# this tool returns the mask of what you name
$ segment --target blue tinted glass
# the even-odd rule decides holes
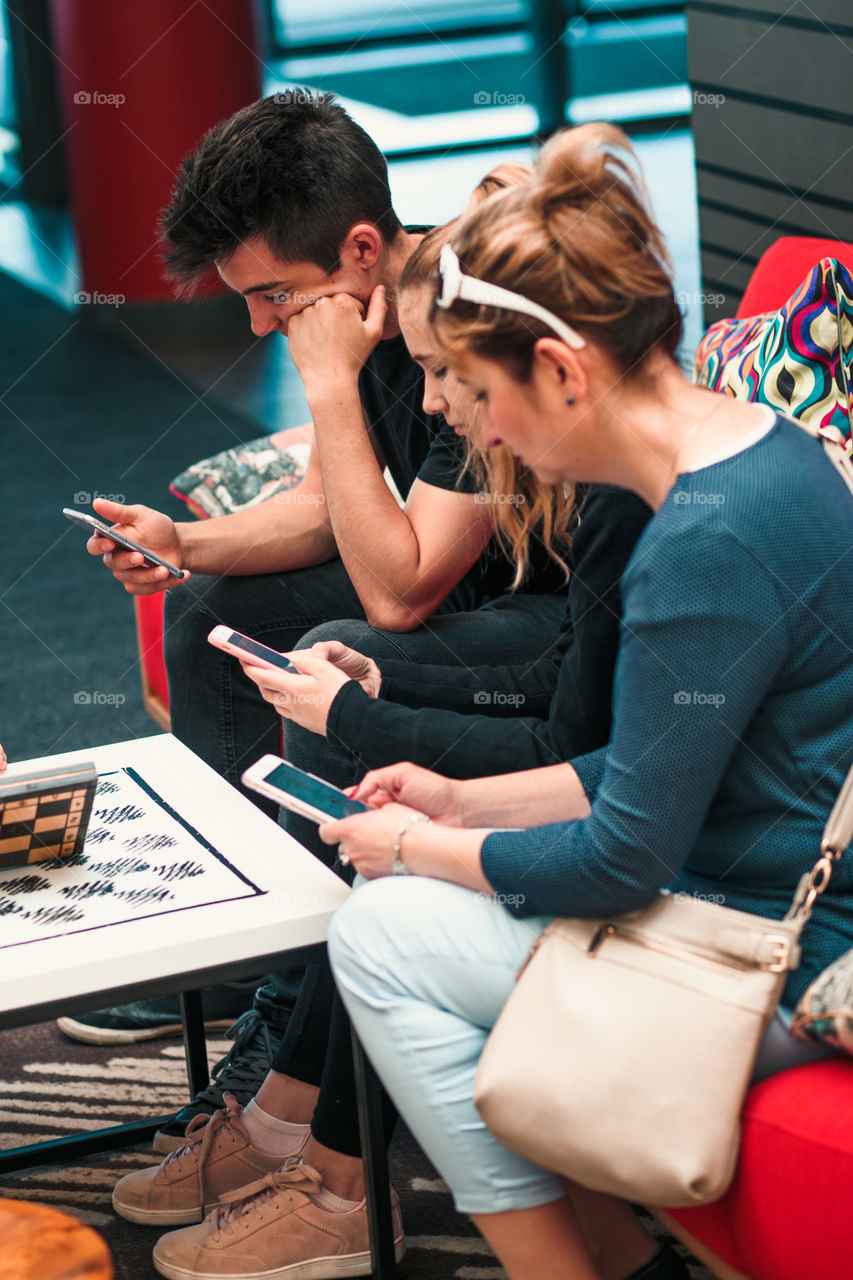
[[[275,0],[276,36],[278,42],[286,48],[295,44],[318,43],[395,35],[423,36],[435,32],[445,32],[468,26],[497,26],[509,21],[523,21],[529,17],[529,0],[470,0],[461,4],[456,0],[363,0],[356,6],[349,0],[313,0],[310,5],[293,4],[285,0]]]
[[[11,68],[11,49],[8,39],[6,9],[4,4],[0,4],[0,125],[11,128],[15,120],[15,114]]]

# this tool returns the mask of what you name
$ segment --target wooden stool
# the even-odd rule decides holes
[[[9,1199],[0,1199],[0,1280],[84,1280],[113,1280],[114,1272],[109,1251],[105,1243],[95,1231],[64,1213],[36,1204]]]

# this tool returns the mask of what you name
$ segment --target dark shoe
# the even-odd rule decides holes
[[[157,1153],[166,1154],[186,1145],[186,1128],[197,1115],[211,1115],[226,1105],[224,1093],[231,1093],[243,1107],[253,1098],[270,1070],[280,1038],[254,1009],[243,1014],[225,1034],[234,1041],[230,1050],[213,1068],[210,1084],[196,1095],[171,1121],[155,1134],[153,1146]]]
[[[690,1273],[685,1263],[672,1247],[665,1244],[648,1263],[631,1273],[625,1280],[690,1280]]]
[[[97,1045],[114,1045],[134,1043],[179,1034],[182,1030],[179,996],[167,996],[151,1000],[135,1002],[58,1019],[57,1026],[62,1033],[74,1040]],[[209,1033],[224,1031],[251,1006],[255,990],[260,980],[206,987],[201,990],[205,1030]]]

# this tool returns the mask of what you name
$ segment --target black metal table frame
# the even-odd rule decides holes
[[[321,942],[262,956],[256,956],[174,976],[141,981],[12,1010],[0,1010],[0,1031],[35,1024],[96,1007],[103,1008],[130,1001],[179,993],[180,997],[190,1097],[206,1086],[209,1079],[200,987],[243,979],[259,973],[322,961],[327,944]],[[353,1032],[356,1092],[365,1174],[372,1267],[375,1280],[395,1280],[396,1270],[390,1203],[390,1188],[381,1109],[381,1085],[356,1036]],[[50,1140],[0,1152],[0,1175],[45,1164],[66,1163],[97,1152],[110,1151],[150,1141],[161,1125],[172,1118],[171,1114],[94,1130],[86,1134]]]

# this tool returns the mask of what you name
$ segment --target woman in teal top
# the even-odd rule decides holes
[[[853,496],[815,438],[767,408],[719,397],[686,382],[673,357],[679,322],[660,237],[646,210],[626,139],[606,126],[588,126],[558,136],[544,148],[531,182],[490,201],[462,224],[443,258],[434,321],[454,370],[480,400],[484,443],[504,443],[544,481],[609,482],[637,492],[654,510],[623,577],[623,616],[609,747],[563,765],[464,783],[403,764],[369,774],[356,793],[376,810],[320,829],[371,883],[358,889],[333,920],[330,952],[338,985],[369,1055],[408,1124],[514,1280],[675,1280],[687,1273],[673,1253],[656,1250],[625,1204],[572,1186],[503,1149],[486,1131],[471,1100],[478,1057],[531,942],[554,915],[595,916],[642,907],[667,886],[771,917],[784,916],[800,876],[813,865],[823,826],[853,756]],[[850,947],[853,936],[853,855],[841,860],[803,935],[803,961],[788,981],[782,1002],[790,1008],[816,973]],[[771,1025],[775,1070],[815,1053],[788,1035],[782,1018]]]
[[[741,909],[781,918],[789,908],[796,879],[814,862],[823,825],[853,754],[853,595],[853,501],[816,440],[789,419],[757,410],[759,438],[725,459],[681,473],[636,547],[623,581],[624,618],[614,693],[614,734],[609,747],[571,762],[593,809],[586,822],[490,835],[481,849],[482,871],[497,893],[524,893],[524,903],[510,908],[517,916],[547,912],[580,916],[631,910],[645,905],[663,884]],[[790,975],[783,999],[792,1006],[819,971],[851,945],[851,864],[841,866],[831,894],[805,930],[802,965]]]

